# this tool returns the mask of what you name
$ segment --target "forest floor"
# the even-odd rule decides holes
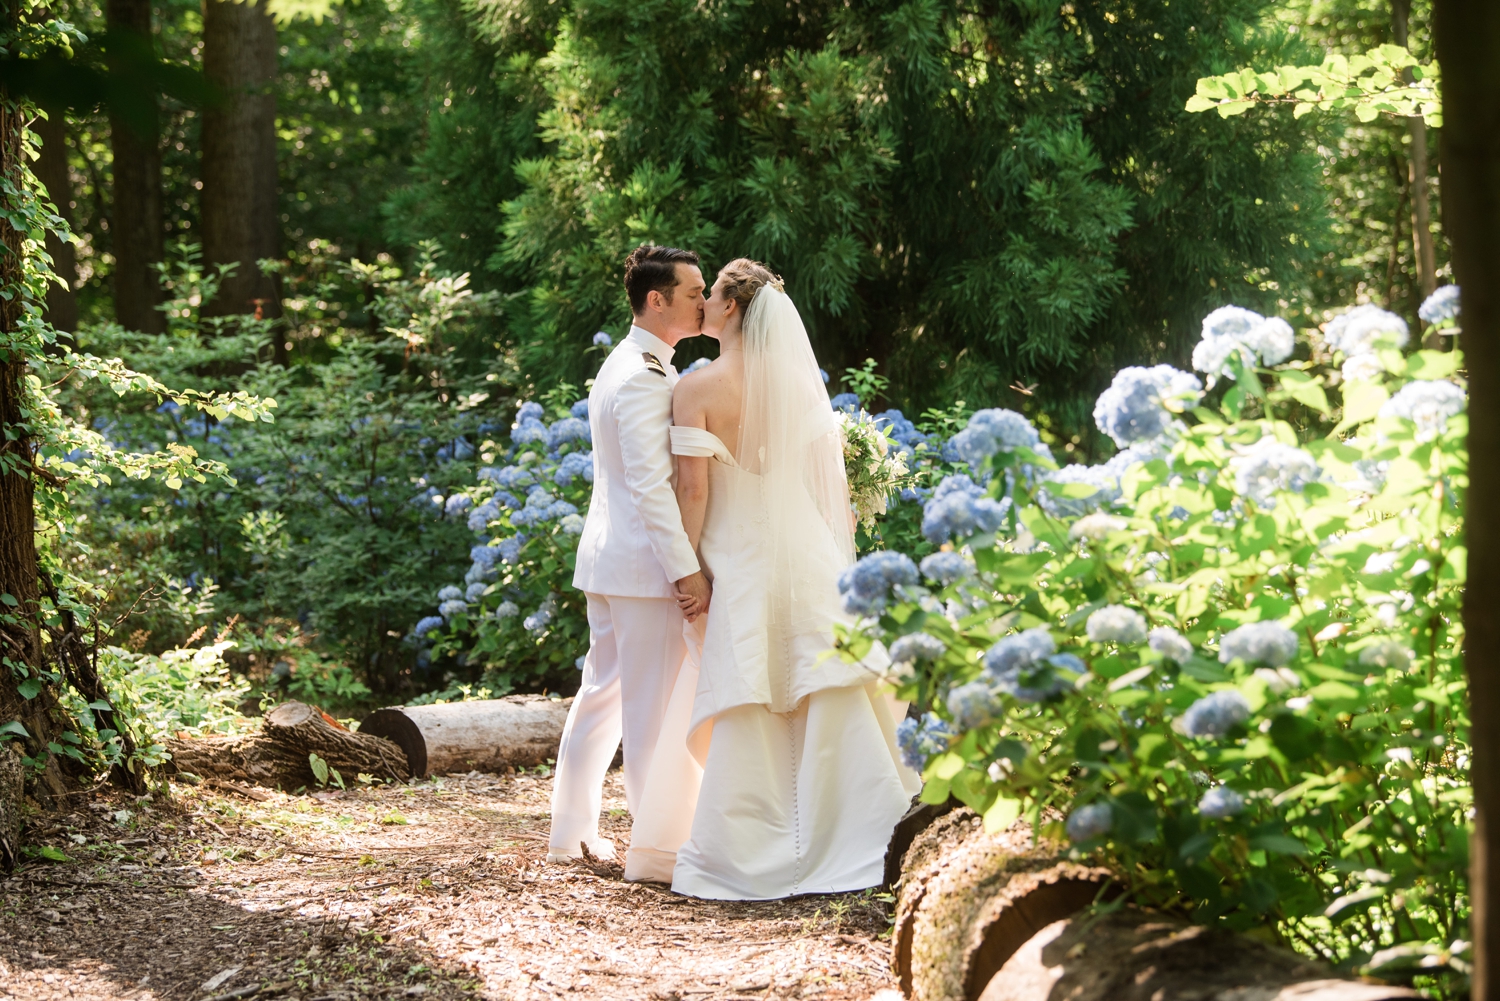
[[[707,902],[672,895],[665,887],[624,883],[618,863],[545,863],[551,778],[532,774],[500,777],[475,773],[395,786],[293,794],[174,784],[170,798],[100,797],[69,814],[37,818],[27,841],[67,861],[34,857],[0,884],[0,998],[192,1001],[249,997],[333,1001],[373,998],[630,998],[689,1001],[818,997],[830,1001],[897,998],[888,965],[889,899],[867,892],[758,903]],[[606,784],[604,830],[623,854],[630,833],[618,770]]]

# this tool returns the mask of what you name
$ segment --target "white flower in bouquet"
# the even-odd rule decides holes
[[[841,410],[835,412],[842,436],[845,469],[852,503],[860,524],[869,529],[877,517],[886,513],[888,498],[900,490],[909,474],[904,454],[899,450],[893,450],[885,434],[868,414],[861,410],[851,413]]]

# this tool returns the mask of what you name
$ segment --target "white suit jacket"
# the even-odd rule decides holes
[[[632,326],[627,337],[609,354],[589,393],[589,413],[595,462],[595,476],[590,505],[578,547],[573,585],[584,592],[627,597],[671,597],[674,582],[701,569],[684,529],[674,490],[669,434],[672,417],[671,394],[679,376],[669,362],[675,350],[644,329]]]

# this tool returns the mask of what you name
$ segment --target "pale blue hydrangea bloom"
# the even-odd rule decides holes
[[[588,411],[588,398],[583,398],[573,403],[570,408],[570,415],[576,418],[587,421],[589,416]]]
[[[1223,819],[1234,816],[1244,810],[1247,803],[1241,794],[1226,786],[1218,786],[1207,791],[1199,802],[1199,812],[1204,816],[1211,819]]]
[[[546,630],[552,620],[556,610],[556,594],[549,594],[544,600],[537,611],[526,617],[523,621],[523,628],[534,634],[538,634]]]
[[[1274,621],[1264,621],[1243,625],[1226,634],[1221,640],[1219,659],[1221,663],[1229,663],[1235,659],[1274,668],[1284,666],[1297,656],[1299,646],[1296,634],[1282,623]]]
[[[1350,357],[1371,353],[1381,347],[1403,348],[1409,340],[1409,327],[1403,318],[1372,304],[1365,304],[1354,307],[1331,320],[1325,328],[1324,338],[1329,347]]]
[[[1197,377],[1168,365],[1158,365],[1150,368],[1132,366],[1119,370],[1109,388],[1098,397],[1093,415],[1097,427],[1112,438],[1119,447],[1156,438],[1171,429],[1177,412],[1196,404],[1202,395],[1203,385]]]
[[[1021,702],[1039,702],[1061,695],[1072,687],[1069,681],[1056,673],[1057,668],[1080,675],[1086,669],[1081,660],[1071,654],[1054,654],[1055,644],[1046,627],[1037,627],[998,641],[985,655],[984,663],[994,688]]]
[[[520,552],[526,539],[525,535],[518,535],[502,539],[495,543],[495,547],[499,550],[502,560],[510,565],[518,562]]]
[[[952,539],[963,539],[978,532],[985,533],[999,531],[1012,504],[1008,496],[997,502],[985,495],[985,491],[966,475],[954,474],[946,477],[925,504],[922,530],[925,537],[936,545]]]
[[[874,423],[878,429],[888,432],[892,440],[908,448],[927,441],[927,436],[920,432],[910,420],[898,409],[890,409],[874,416]]]
[[[535,477],[532,471],[524,467],[516,465],[508,465],[485,476],[485,470],[481,470],[480,479],[489,479],[496,483],[499,487],[507,489],[515,489],[532,485],[535,481]]]
[[[487,589],[487,585],[481,582],[470,583],[466,589],[464,595],[465,599],[470,602],[474,602],[480,599],[484,594]]]
[[[593,335],[592,341],[595,346],[604,347],[610,347],[613,342],[610,334],[604,331],[600,331]]]
[[[583,671],[586,663],[586,655],[581,655],[575,659],[574,666],[577,671]]]
[[[835,395],[830,402],[833,409],[843,411],[850,414],[856,413],[860,408],[860,402],[857,395],[848,392]]]
[[[1001,639],[986,652],[984,660],[986,668],[993,676],[1033,667],[1056,652],[1056,644],[1047,627],[1039,626]]]
[[[1373,380],[1381,377],[1385,371],[1384,364],[1378,354],[1372,352],[1350,356],[1343,364],[1341,368],[1341,376],[1345,381],[1352,382],[1366,380]]]
[[[473,499],[465,494],[453,494],[447,498],[444,508],[445,516],[455,517],[467,511],[474,506]]]
[[[1287,321],[1274,317],[1269,319],[1250,310],[1234,306],[1225,306],[1211,312],[1203,321],[1201,338],[1192,355],[1192,368],[1215,377],[1230,374],[1229,359],[1237,354],[1245,366],[1254,366],[1257,361],[1266,366],[1276,365],[1290,357],[1294,347],[1294,333]]]
[[[543,408],[539,403],[529,401],[524,403],[519,407],[516,420],[517,425],[529,420],[540,420],[544,413]]]
[[[440,589],[437,595],[438,601],[449,601],[462,599],[463,595],[462,590],[455,586],[449,585]]]
[[[474,563],[465,574],[464,581],[466,585],[488,581],[496,577],[497,573],[494,567]]]
[[[906,664],[937,659],[946,653],[946,645],[940,640],[926,633],[919,632],[899,637],[889,647],[889,656],[893,663]]]
[[[582,515],[575,513],[571,513],[566,515],[560,520],[559,525],[562,531],[567,534],[578,535],[582,533],[585,525],[585,520]]]
[[[483,533],[491,522],[500,519],[501,513],[498,505],[491,499],[473,510],[468,517],[467,526],[472,532]]]
[[[948,724],[935,714],[928,711],[920,720],[909,718],[903,719],[897,727],[896,734],[903,761],[908,767],[919,772],[923,770],[931,757],[947,750],[949,740],[954,734]]]
[[[998,452],[1009,452],[1020,447],[1037,451],[1040,444],[1039,432],[1022,414],[1006,409],[988,409],[975,412],[966,427],[949,441],[959,458],[973,466]]]
[[[505,619],[514,617],[520,614],[519,606],[515,602],[508,600],[504,600],[496,609],[494,614],[497,619]]]
[[[1193,645],[1175,629],[1167,626],[1152,628],[1148,636],[1148,644],[1151,649],[1162,656],[1179,664],[1185,663],[1194,653]]]
[[[705,357],[699,357],[688,366],[685,370],[685,374],[695,372],[707,366],[712,363],[712,359]]]
[[[1147,624],[1143,616],[1133,609],[1120,605],[1108,605],[1092,613],[1087,620],[1086,633],[1090,641],[1103,643],[1110,642],[1127,645],[1141,643],[1147,639]]]
[[[512,440],[516,445],[533,444],[547,444],[549,437],[547,428],[539,419],[529,418],[520,422],[518,426],[512,432]]]
[[[440,616],[427,616],[419,620],[413,630],[413,635],[419,639],[426,637],[426,635],[436,629],[440,628],[445,624],[444,619]]]
[[[927,579],[942,586],[950,585],[973,575],[974,567],[971,561],[958,552],[940,551],[925,557],[920,564],[920,570]]]
[[[1057,470],[1046,470],[1040,473],[1036,501],[1048,514],[1058,518],[1077,518],[1114,503],[1121,495],[1119,479],[1107,465],[1090,466],[1081,464],[1069,464]],[[1080,498],[1067,497],[1047,489],[1047,484],[1065,484],[1082,483],[1095,488],[1095,494]]]
[[[1412,667],[1412,651],[1392,639],[1381,639],[1361,650],[1358,659],[1361,666],[1394,669],[1408,673]]]
[[[1276,493],[1284,490],[1300,493],[1308,483],[1316,482],[1322,475],[1321,468],[1311,454],[1302,449],[1287,445],[1268,435],[1248,448],[1230,464],[1234,470],[1236,491],[1263,509],[1273,508],[1276,503]]]
[[[819,368],[819,374],[822,380],[825,385],[830,382],[830,375],[825,369]]]
[[[1448,285],[1435,290],[1421,305],[1418,312],[1419,318],[1429,324],[1437,325],[1445,321],[1457,319],[1460,314],[1460,288],[1456,285]]]
[[[1235,690],[1230,689],[1214,692],[1194,702],[1182,717],[1182,729],[1187,735],[1195,737],[1221,737],[1234,727],[1249,719],[1252,710],[1242,694]]]
[[[1418,440],[1429,440],[1438,436],[1445,429],[1448,419],[1462,412],[1465,402],[1465,394],[1458,386],[1444,380],[1418,380],[1406,384],[1390,399],[1383,404],[1379,412],[1380,417],[1392,417],[1410,420],[1416,425]]]
[[[843,597],[846,613],[857,615],[866,615],[884,608],[894,586],[913,586],[918,583],[918,571],[914,562],[905,554],[889,551],[880,551],[867,555],[843,571],[838,580],[838,590]]]
[[[989,684],[983,681],[974,681],[955,688],[948,695],[946,704],[950,714],[961,730],[969,730],[985,725],[997,717],[1002,712],[1002,704]]]
[[[557,421],[548,428],[548,434],[547,443],[549,448],[555,450],[565,443],[576,441],[589,441],[592,436],[587,422],[579,418],[570,416]]]
[[[466,612],[468,607],[467,603],[461,598],[454,600],[444,601],[438,607],[439,614],[446,619],[450,619],[454,616]]]
[[[470,548],[470,558],[474,563],[485,566],[493,566],[501,557],[501,552],[497,547],[488,545],[477,545]]]
[[[1093,803],[1075,809],[1069,816],[1065,825],[1066,832],[1071,840],[1076,843],[1088,842],[1104,836],[1111,830],[1113,821],[1111,807],[1106,803]]]
[[[564,456],[553,476],[553,481],[560,486],[568,486],[574,478],[581,476],[588,482],[593,482],[594,466],[593,453],[589,452],[572,452]]]

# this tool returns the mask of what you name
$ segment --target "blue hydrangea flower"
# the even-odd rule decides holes
[[[972,576],[975,569],[971,561],[958,552],[948,551],[941,551],[930,554],[920,562],[920,569],[924,577],[942,586],[947,586]]]
[[[498,575],[495,566],[487,566],[476,562],[471,565],[464,578],[465,585],[469,585],[478,582],[486,582],[493,579]]]
[[[984,660],[986,668],[993,676],[1031,667],[1043,661],[1056,652],[1056,644],[1047,627],[1039,626],[1004,638],[995,643],[986,654]]]
[[[946,645],[940,640],[926,633],[919,632],[902,636],[893,641],[889,649],[889,656],[893,663],[904,664],[935,660],[946,653]]]
[[[535,444],[547,445],[549,438],[548,428],[538,419],[534,418],[529,418],[520,422],[512,433],[512,440],[516,445]]]
[[[1172,627],[1161,626],[1152,629],[1148,636],[1148,644],[1151,649],[1165,658],[1180,664],[1184,663],[1193,655],[1194,649],[1191,643]]]
[[[1322,474],[1321,468],[1311,454],[1302,449],[1287,445],[1268,435],[1245,450],[1230,463],[1235,472],[1235,485],[1237,493],[1264,509],[1272,509],[1276,503],[1276,493],[1280,491],[1302,492],[1307,484],[1318,481]]]
[[[899,491],[898,500],[902,502],[924,501],[931,496],[932,492],[931,488],[917,487],[904,487]]]
[[[545,516],[547,520],[556,520],[571,516],[577,515],[578,510],[576,505],[564,500],[557,500],[546,508]]]
[[[708,366],[712,363],[712,359],[705,357],[700,357],[689,365],[685,371],[685,374],[690,374]]]
[[[520,553],[526,537],[519,535],[503,539],[495,543],[495,548],[500,552],[501,558],[505,563],[514,565],[518,562]]]
[[[1456,285],[1448,285],[1438,289],[1423,302],[1418,311],[1419,318],[1428,324],[1439,325],[1445,321],[1457,319],[1460,314],[1460,288]]]
[[[1330,321],[1324,330],[1324,338],[1329,348],[1351,357],[1372,353],[1380,347],[1403,348],[1409,340],[1409,327],[1402,317],[1371,304],[1354,307]]]
[[[1445,430],[1448,419],[1463,411],[1466,398],[1464,392],[1453,383],[1442,380],[1418,380],[1406,384],[1390,399],[1383,404],[1379,412],[1380,417],[1392,417],[1410,420],[1417,426],[1417,440],[1432,440]]]
[[[562,531],[567,534],[578,535],[582,533],[585,525],[585,519],[580,514],[574,513],[570,513],[561,518],[559,525]]]
[[[439,614],[445,619],[451,619],[453,616],[467,612],[468,604],[461,597],[457,599],[442,602],[438,607]]]
[[[550,449],[556,449],[566,443],[574,441],[589,441],[591,437],[591,432],[587,422],[577,417],[568,417],[555,422],[548,430],[548,445]]]
[[[1236,815],[1244,810],[1247,803],[1241,794],[1226,786],[1219,786],[1209,790],[1201,799],[1198,806],[1200,814],[1210,819],[1223,819]]]
[[[1409,672],[1412,667],[1412,651],[1392,639],[1381,639],[1359,651],[1358,661],[1361,666],[1394,669],[1403,672]]]
[[[1232,688],[1214,692],[1194,702],[1182,717],[1182,729],[1187,735],[1195,737],[1222,737],[1234,727],[1247,721],[1251,714],[1250,706],[1242,694]]]
[[[1003,707],[990,685],[983,681],[974,681],[953,689],[947,697],[947,709],[961,730],[970,730],[987,724],[1001,714]]]
[[[484,594],[487,588],[487,584],[480,582],[470,583],[464,594],[466,601],[473,602],[479,600]]]
[[[1269,667],[1281,667],[1296,657],[1299,649],[1298,639],[1295,633],[1280,622],[1265,621],[1246,624],[1231,631],[1221,639],[1219,661],[1226,664],[1236,659]]]
[[[586,663],[586,655],[581,655],[575,659],[574,664],[575,669],[579,671],[583,671]]]
[[[539,403],[529,401],[524,403],[519,407],[516,420],[518,425],[528,420],[540,420],[544,414],[544,409]]]
[[[819,374],[825,386],[830,380],[830,374],[825,370],[819,367]]]
[[[444,626],[445,620],[440,616],[428,616],[421,618],[413,629],[413,635],[419,639],[425,638],[427,634]]]
[[[841,393],[834,396],[830,401],[833,409],[843,411],[852,415],[860,409],[860,402],[858,396],[852,393]]]
[[[1000,640],[987,651],[984,660],[986,671],[995,689],[1021,702],[1039,702],[1061,695],[1072,687],[1071,682],[1057,674],[1057,669],[1081,674],[1085,666],[1072,654],[1055,654],[1055,643],[1046,627],[1036,627]]]
[[[487,545],[476,545],[470,549],[470,557],[473,562],[487,567],[492,566],[501,558],[501,551],[498,547]]]
[[[498,505],[491,499],[473,510],[469,515],[466,526],[472,531],[478,533],[484,532],[492,521],[498,520],[501,515]]]
[[[952,538],[961,539],[977,533],[997,532],[1003,525],[1011,504],[1009,496],[997,502],[986,496],[984,490],[964,474],[954,474],[945,478],[925,505],[922,530],[925,537],[935,544],[940,544]]]
[[[1076,809],[1069,815],[1064,827],[1071,841],[1077,843],[1089,842],[1105,835],[1112,829],[1112,811],[1108,803],[1093,803]]]
[[[500,469],[488,478],[493,480],[499,487],[507,489],[516,489],[534,484],[535,480],[534,473],[525,467],[516,465],[509,465]]]
[[[1123,605],[1108,605],[1092,613],[1087,620],[1086,633],[1091,641],[1103,643],[1110,642],[1124,645],[1139,644],[1147,639],[1147,620],[1138,612]]]
[[[504,600],[496,609],[494,614],[497,619],[505,619],[514,617],[520,615],[520,610],[518,606],[515,602],[508,600]]]
[[[879,551],[868,555],[843,571],[838,580],[838,588],[843,597],[845,610],[852,615],[867,615],[884,608],[890,595],[891,588],[898,586],[911,586],[918,583],[918,569],[909,557],[898,552]]]
[[[890,409],[874,416],[874,421],[877,428],[888,433],[892,440],[904,447],[903,451],[913,454],[913,446],[928,441],[927,436],[917,430],[914,424],[898,409]]]
[[[1110,387],[1098,397],[1093,415],[1097,427],[1112,438],[1119,447],[1156,438],[1171,429],[1177,413],[1196,404],[1202,395],[1203,385],[1197,377],[1168,365],[1159,365],[1149,368],[1135,366],[1124,368],[1117,373]]]
[[[902,720],[897,727],[896,736],[904,763],[910,768],[919,772],[923,770],[931,757],[947,750],[950,737],[955,736],[948,724],[935,714],[928,711],[920,720],[908,718]]]
[[[610,347],[613,342],[610,334],[603,331],[598,331],[593,336],[592,341],[594,346],[603,347]]]
[[[570,413],[572,417],[587,421],[589,415],[588,411],[589,405],[588,399],[584,398],[574,402],[570,408]]]
[[[594,464],[592,452],[573,452],[564,456],[553,476],[553,481],[560,486],[568,486],[576,477],[584,476],[587,481],[591,482],[593,478]]]
[[[1257,361],[1266,366],[1276,365],[1286,360],[1294,349],[1294,332],[1287,322],[1279,318],[1267,318],[1250,310],[1234,306],[1225,306],[1211,312],[1203,321],[1201,338],[1192,355],[1193,369],[1216,377],[1229,374],[1229,359],[1237,354],[1245,366],[1254,366]]]
[[[986,458],[1000,452],[1009,452],[1021,447],[1036,451],[1040,443],[1039,432],[1022,414],[1006,409],[987,409],[974,413],[966,427],[952,438],[949,443],[959,458],[971,465],[977,465]]]
[[[549,594],[544,600],[536,611],[523,620],[523,628],[534,634],[539,634],[545,631],[550,624],[555,614],[556,608],[556,594]]]
[[[472,498],[464,494],[453,494],[447,498],[444,509],[446,515],[450,517],[456,517],[473,507],[474,503]]]
[[[439,601],[448,601],[462,599],[463,595],[461,590],[455,586],[449,585],[439,590],[437,597]]]
[[[1119,479],[1107,465],[1091,466],[1080,464],[1069,464],[1057,470],[1046,470],[1041,472],[1035,497],[1037,502],[1048,514],[1058,518],[1077,518],[1115,502],[1121,495]],[[1064,484],[1080,483],[1095,487],[1095,494],[1082,498],[1062,497],[1059,491],[1047,490],[1047,484]]]

